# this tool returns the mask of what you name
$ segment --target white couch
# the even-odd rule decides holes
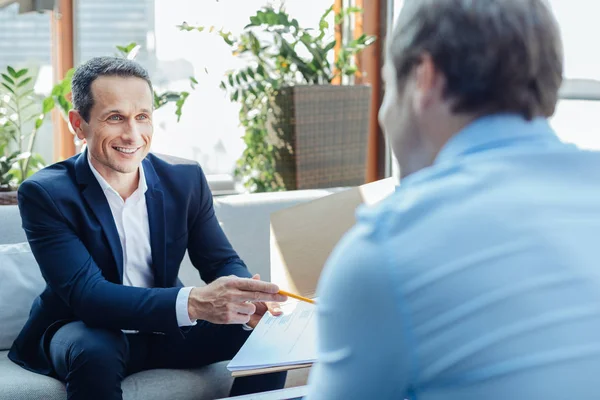
[[[253,273],[260,273],[263,280],[270,280],[269,217],[272,212],[331,194],[340,189],[332,189],[228,196],[215,198],[215,210],[224,230],[234,247]],[[28,276],[41,280],[36,264],[18,265],[18,271],[0,263],[0,339],[0,379],[0,400],[64,400],[66,396],[64,385],[55,379],[26,371],[10,361],[7,357],[9,344],[15,335],[15,319],[21,324],[26,320],[28,311],[35,294],[35,290],[19,287]],[[123,383],[124,400],[139,400],[167,399],[174,400],[226,398],[233,379],[225,368],[226,362],[194,370],[153,370],[140,372],[126,378]],[[0,245],[26,242],[17,206],[0,206]],[[199,275],[186,257],[182,265],[180,278],[185,285],[202,285]],[[27,294],[6,299],[2,297],[2,288]]]

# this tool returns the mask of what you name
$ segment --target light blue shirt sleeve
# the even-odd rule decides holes
[[[398,309],[398,299],[390,267],[390,255],[385,252],[383,239],[370,232],[368,225],[359,223],[345,237],[336,248],[327,263],[319,283],[317,294],[318,363],[312,369],[309,381],[310,389],[308,399],[402,399],[406,389],[409,371],[409,360],[402,317]]]
[[[192,326],[197,324],[196,320],[192,321],[189,316],[188,307],[188,303],[190,294],[193,287],[185,287],[180,289],[177,296],[176,301],[176,314],[178,325],[179,327]]]

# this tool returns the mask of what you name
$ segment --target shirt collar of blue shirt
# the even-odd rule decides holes
[[[441,150],[435,160],[434,164],[446,162],[462,156],[504,146],[516,141],[520,142],[539,139],[560,142],[546,118],[538,117],[528,121],[518,114],[503,113],[485,116],[477,119],[469,124],[450,139]]]

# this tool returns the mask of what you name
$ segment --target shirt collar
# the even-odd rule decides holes
[[[113,192],[118,194],[94,167],[91,161],[91,157],[88,150],[87,153],[87,160],[92,173],[97,180],[103,191],[109,190]],[[139,178],[137,191],[141,189],[141,193],[145,193],[147,190],[147,186],[144,169],[140,163],[139,172]]]
[[[517,114],[504,113],[485,116],[477,119],[469,124],[450,139],[441,150],[435,160],[435,165],[467,154],[475,153],[505,145],[509,142],[536,139],[549,139],[553,141],[560,142],[546,118],[539,117],[529,121]]]

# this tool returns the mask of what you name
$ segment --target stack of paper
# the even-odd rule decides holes
[[[309,366],[316,361],[316,310],[315,305],[303,302],[292,301],[282,305],[283,315],[275,317],[268,313],[263,317],[241,349],[228,365],[228,369],[236,376],[273,371],[278,369],[283,370]],[[242,375],[241,371],[247,371]]]

